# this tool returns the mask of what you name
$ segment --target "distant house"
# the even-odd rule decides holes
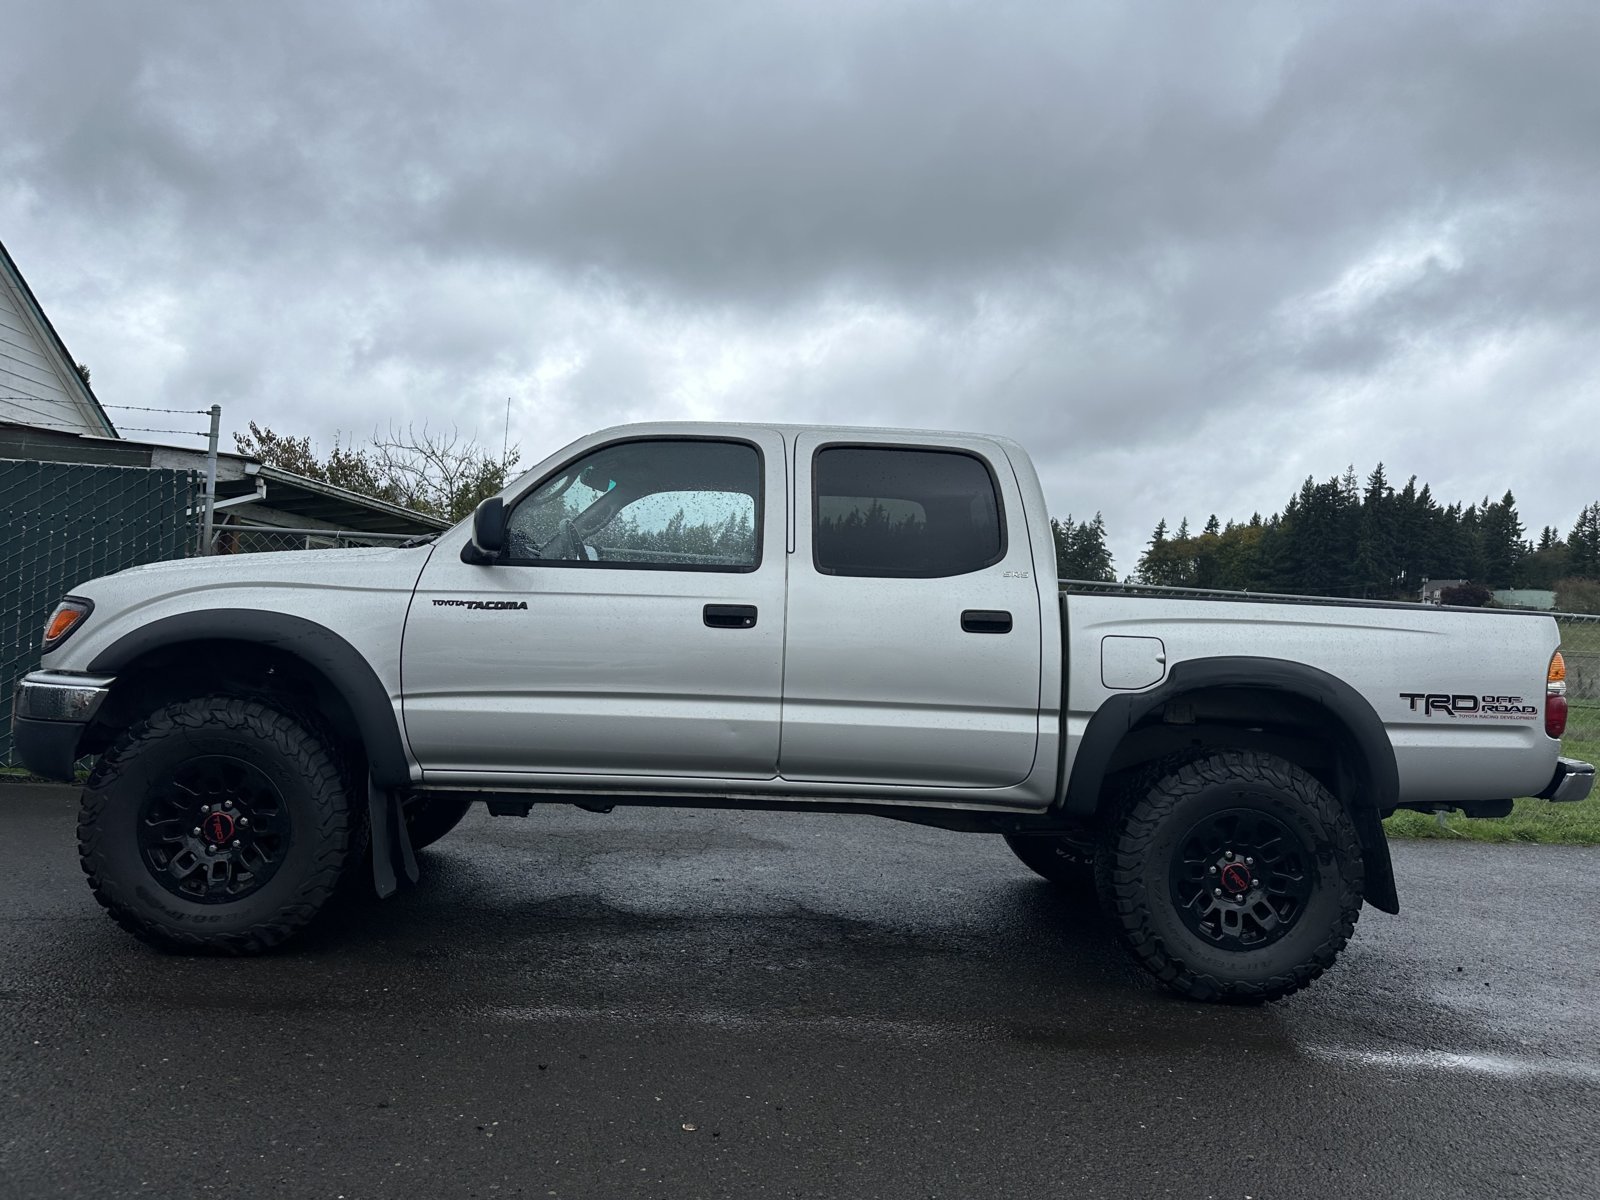
[[[118,433],[56,332],[4,245],[0,242],[0,421],[91,436],[116,437]]]
[[[1535,589],[1505,589],[1493,591],[1494,604],[1504,607],[1553,611],[1556,604],[1556,594],[1553,590]]]
[[[1420,597],[1421,603],[1437,605],[1442,604],[1441,596],[1444,590],[1463,585],[1470,581],[1462,579],[1450,579],[1434,580],[1424,579]]]

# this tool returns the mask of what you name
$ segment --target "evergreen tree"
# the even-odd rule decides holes
[[[1077,522],[1069,515],[1064,522],[1052,520],[1052,529],[1055,539],[1058,572],[1061,578],[1094,581],[1114,582],[1117,577],[1113,568],[1112,557],[1106,543],[1106,535],[1103,515],[1097,511],[1092,520]]]
[[[1524,530],[1517,512],[1513,494],[1508,490],[1499,503],[1485,504],[1480,523],[1480,542],[1482,558],[1482,575],[1480,580],[1493,588],[1511,588],[1517,580],[1519,565],[1529,550],[1522,539]]]
[[[1567,539],[1570,573],[1578,578],[1600,579],[1600,500],[1587,506],[1582,510]]]
[[[1360,595],[1387,597],[1394,591],[1400,571],[1396,558],[1398,535],[1394,495],[1380,462],[1368,477],[1357,526],[1354,562],[1354,584]]]

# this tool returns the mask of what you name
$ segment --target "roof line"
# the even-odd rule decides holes
[[[69,369],[70,383],[76,387],[98,417],[111,437],[116,438],[120,436],[106,411],[88,384],[77,370],[77,364],[31,289],[16,263],[0,240],[0,265],[4,266],[20,293],[30,306],[34,315],[52,340],[57,350]]]
[[[453,522],[386,501],[266,464],[256,464],[248,458],[244,473],[258,475],[270,481],[274,479],[310,491],[334,498],[385,511],[396,517],[431,524],[441,531],[450,528]]]

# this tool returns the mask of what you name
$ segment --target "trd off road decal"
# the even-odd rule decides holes
[[[433,599],[433,606],[466,608],[473,610],[526,610],[528,606],[526,601],[493,600],[444,599]]]
[[[1539,715],[1538,707],[1521,696],[1502,695],[1399,693],[1400,698],[1407,701],[1412,712],[1422,711],[1426,716],[1442,715],[1452,718],[1499,719],[1504,720],[1533,719]]]

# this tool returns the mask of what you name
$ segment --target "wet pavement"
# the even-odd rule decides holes
[[[1166,996],[1122,961],[1101,918],[1036,880],[994,839],[858,817],[549,808],[520,821],[477,813],[423,858],[423,884],[388,903],[349,902],[280,953],[248,961],[171,957],[139,945],[102,915],[81,879],[72,845],[73,799],[57,790],[0,786],[0,1196],[1065,1197],[1592,1197],[1600,1194],[1600,850],[1428,843],[1395,847],[1404,914],[1366,913],[1339,967],[1304,994],[1262,1009],[1206,1008]]]

